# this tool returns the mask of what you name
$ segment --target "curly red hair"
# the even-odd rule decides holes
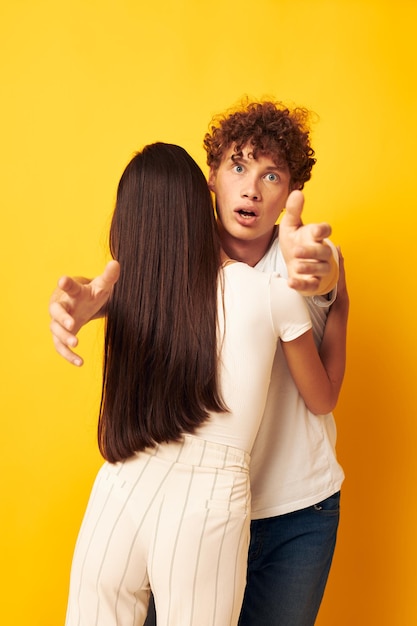
[[[315,152],[310,144],[310,134],[309,123],[311,116],[311,112],[301,107],[290,109],[281,103],[269,100],[252,102],[245,100],[236,108],[228,110],[223,114],[215,116],[210,125],[210,131],[204,136],[204,146],[207,153],[207,163],[214,171],[218,168],[226,151],[233,145],[236,155],[240,154],[245,146],[250,145],[253,157],[256,158],[260,155],[268,155],[280,166],[286,163],[290,172],[292,188],[302,189],[305,183],[310,179],[312,168],[316,161],[314,157]]]

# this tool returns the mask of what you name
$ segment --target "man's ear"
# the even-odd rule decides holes
[[[216,177],[216,171],[211,167],[209,171],[208,180],[208,186],[210,190],[210,191],[214,192],[215,191],[214,189]]]

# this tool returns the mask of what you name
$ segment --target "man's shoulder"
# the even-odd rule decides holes
[[[275,235],[268,249],[260,260],[256,265],[255,268],[261,271],[275,272],[287,279],[288,275],[286,265],[284,259],[279,243],[279,234],[278,227],[276,227]]]

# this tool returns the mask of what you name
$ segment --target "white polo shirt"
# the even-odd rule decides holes
[[[299,393],[288,369],[279,343],[274,361],[267,401],[262,421],[251,455],[252,519],[259,519],[271,517],[299,510],[317,503],[339,491],[344,478],[344,473],[336,457],[336,427],[333,413],[317,416],[309,411]],[[321,297],[305,298],[310,312],[316,344],[321,342],[330,304],[335,299]],[[282,277],[287,277],[287,268],[276,238],[271,247],[256,268],[264,272],[278,272]],[[333,245],[329,242],[336,257],[337,253]]]
[[[229,410],[225,413],[210,412],[210,418],[201,424],[194,434],[209,441],[244,450],[250,454],[260,426],[267,398],[278,338],[282,341],[292,341],[310,329],[312,325],[304,298],[288,287],[287,281],[272,274],[259,272],[245,264],[234,261],[223,269],[223,279],[219,281],[219,298],[218,325],[221,354],[219,375],[221,382],[222,397]]]

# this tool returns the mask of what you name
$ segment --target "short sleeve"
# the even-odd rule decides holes
[[[287,280],[275,274],[271,274],[270,279],[270,297],[272,324],[277,335],[282,341],[292,341],[303,334],[312,327],[309,311],[304,299],[298,292],[288,286]]]

